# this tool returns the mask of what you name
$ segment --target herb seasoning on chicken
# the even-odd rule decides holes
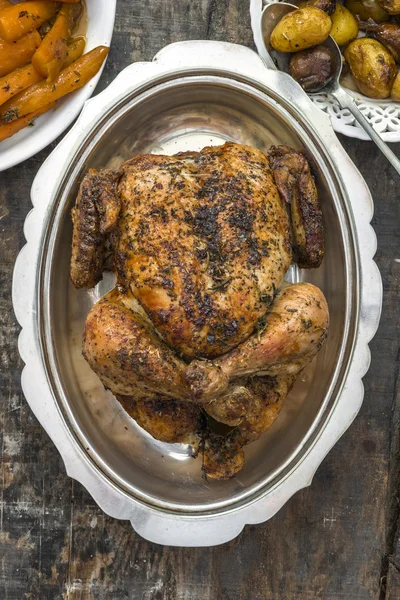
[[[84,356],[106,387],[110,389],[133,418],[156,438],[168,442],[185,441],[202,450],[205,474],[215,478],[233,477],[243,465],[243,446],[257,438],[272,425],[296,377],[318,351],[327,333],[329,317],[326,302],[321,291],[309,284],[298,284],[279,290],[294,255],[302,268],[319,267],[323,254],[322,217],[315,186],[306,158],[288,147],[272,148],[268,156],[251,147],[230,143],[172,156],[142,155],[127,161],[119,172],[90,170],[82,183],[73,213],[74,228],[70,277],[76,287],[92,287],[101,279],[107,247],[112,246],[118,286],[94,306],[87,317],[83,346]],[[226,437],[213,432],[204,414],[234,429]]]

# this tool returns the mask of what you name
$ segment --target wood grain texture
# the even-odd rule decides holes
[[[358,417],[318,470],[311,487],[298,493],[269,523],[247,527],[236,540],[217,548],[174,549],[150,544],[138,536],[127,522],[114,520],[104,515],[81,485],[68,478],[56,449],[33,416],[21,393],[20,374],[23,366],[17,351],[18,326],[12,311],[11,280],[14,261],[24,242],[22,226],[30,207],[29,191],[34,175],[54,145],[23,164],[0,175],[0,502],[0,600],[379,600],[400,600],[399,570],[400,556],[397,527],[399,451],[398,428],[399,395],[398,391],[400,320],[398,301],[400,294],[399,178],[371,143],[341,138],[342,143],[367,180],[375,200],[374,224],[379,244],[377,260],[383,276],[385,292],[384,311],[379,333],[371,344],[372,366],[365,380],[365,401]],[[122,68],[136,60],[148,60],[167,43],[185,39],[220,39],[252,46],[247,0],[119,0],[113,47],[98,90],[104,88]]]

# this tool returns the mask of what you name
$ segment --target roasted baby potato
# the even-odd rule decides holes
[[[391,98],[396,101],[400,101],[400,71],[398,71],[395,79],[393,85],[391,92]]]
[[[303,8],[307,6],[313,6],[322,10],[328,14],[328,15],[332,15],[335,10],[336,6],[336,0],[301,0],[295,4],[300,8]]]
[[[400,14],[400,0],[379,0],[381,5],[385,11],[386,10],[390,15],[395,15]]]
[[[333,52],[329,48],[320,45],[293,54],[290,59],[289,66],[289,70],[291,75],[303,88],[306,92],[316,92],[322,89],[331,80],[335,73],[336,69],[336,58]]]
[[[368,23],[361,23],[360,28],[369,33],[369,36],[375,38],[385,46],[392,54],[395,58],[396,62],[400,64],[400,25],[393,23],[372,24]]]
[[[345,50],[344,55],[349,65],[350,71],[360,92],[369,97],[378,99],[390,97],[390,95],[397,71],[395,61],[392,55],[381,43],[374,39],[368,38],[361,38],[351,42]]]
[[[332,24],[330,17],[323,11],[312,6],[306,6],[306,7],[296,10],[284,16],[275,27],[271,34],[270,41],[271,46],[276,50],[282,52],[297,52],[321,43],[328,37]]]
[[[340,47],[348,43],[357,37],[358,33],[358,24],[356,19],[352,13],[341,4],[337,3],[335,11],[332,16],[332,27],[329,33]]]
[[[378,0],[345,0],[344,6],[354,15],[358,16],[361,21],[367,21],[371,19],[377,23],[388,21],[390,17],[389,13],[382,7]]]

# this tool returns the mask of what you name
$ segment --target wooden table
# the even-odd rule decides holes
[[[166,548],[146,542],[134,533],[129,523],[112,519],[103,514],[82,486],[67,477],[58,452],[32,414],[22,394],[20,384],[22,364],[16,347],[19,328],[11,307],[11,281],[14,262],[24,242],[22,227],[30,206],[29,191],[34,175],[55,144],[23,164],[0,175],[0,432],[1,464],[0,485],[0,600],[338,600],[400,600],[399,482],[400,452],[399,418],[400,412],[399,343],[400,249],[399,178],[371,143],[341,138],[342,143],[367,180],[376,203],[373,225],[378,235],[379,248],[376,259],[383,275],[385,298],[380,330],[371,345],[372,366],[365,380],[365,401],[359,416],[320,467],[311,487],[298,493],[269,523],[247,527],[237,539],[220,547],[193,549]],[[185,39],[218,39],[253,46],[247,0],[119,0],[111,54],[98,89],[104,88],[122,68],[135,61],[148,60],[166,44]]]

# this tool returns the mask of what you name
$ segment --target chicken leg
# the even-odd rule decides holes
[[[86,321],[83,343],[83,354],[90,366],[97,374],[105,387],[117,395],[142,397],[148,394],[172,397],[176,400],[186,400],[189,395],[184,379],[185,365],[163,341],[148,322],[144,312],[133,297],[114,289],[102,298],[90,311]]]
[[[325,339],[329,325],[329,313],[324,295],[318,288],[308,283],[300,283],[286,287],[277,295],[258,332],[231,351],[215,361],[192,361],[185,373],[185,379],[191,391],[192,398],[200,404],[206,404],[225,392],[230,380],[247,375],[260,374],[271,376],[296,376],[317,353]]]
[[[205,406],[206,413],[220,423],[224,423],[232,428],[226,436],[219,436],[208,428],[204,435],[203,468],[206,475],[212,479],[227,479],[232,477],[242,468],[244,461],[243,447],[256,440],[273,425],[295,380],[293,375],[277,377],[252,377],[239,379],[236,383],[231,385],[225,396]]]

